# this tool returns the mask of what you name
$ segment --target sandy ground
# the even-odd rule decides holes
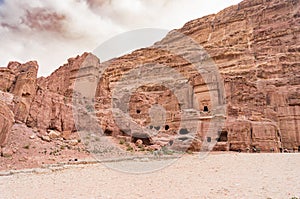
[[[47,198],[51,199],[56,198],[264,198],[281,199],[285,198],[300,197],[300,153],[296,154],[256,154],[234,153],[225,153],[223,154],[210,154],[204,158],[200,159],[198,155],[185,155],[181,158],[167,167],[154,172],[143,174],[135,174],[117,171],[108,167],[102,163],[89,165],[79,165],[58,171],[39,174],[27,173],[23,173],[0,177],[0,199],[13,198]],[[121,167],[131,165],[130,160],[125,162],[115,163]],[[157,163],[163,164],[165,160],[153,160]],[[151,162],[143,161],[143,164],[152,163]]]

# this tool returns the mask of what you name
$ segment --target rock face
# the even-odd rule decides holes
[[[15,119],[24,122],[26,122],[29,112],[32,101],[35,96],[36,92],[36,83],[37,79],[38,65],[36,61],[31,61],[24,64],[19,65],[16,69],[9,65],[8,68],[12,68],[11,69],[16,75],[15,83],[12,88],[12,92],[15,96],[14,100],[15,104],[14,109]]]
[[[9,108],[6,104],[0,101],[0,147],[6,146],[5,145],[6,143],[11,130],[12,126],[14,122],[14,116],[10,109]]]
[[[197,141],[192,142],[191,149],[198,150],[204,142],[210,142],[217,140],[215,150],[254,151],[279,151],[285,148],[292,150],[299,148],[300,144],[300,108],[299,103],[300,83],[299,79],[300,65],[300,46],[299,31],[300,23],[299,0],[268,1],[262,0],[251,1],[247,0],[235,6],[230,7],[218,13],[188,22],[184,27],[176,31],[172,31],[161,41],[149,48],[142,49],[113,60],[109,63],[103,63],[109,65],[99,84],[97,98],[98,117],[101,118],[102,126],[109,132],[119,128],[119,135],[128,132],[125,127],[120,127],[113,118],[113,113],[106,110],[111,106],[112,91],[117,88],[116,84],[122,80],[123,76],[141,64],[152,62],[166,65],[180,72],[184,76],[188,76],[193,88],[193,92],[198,100],[200,115],[206,114],[211,117],[211,103],[214,99],[209,97],[207,86],[200,78],[195,77],[188,62],[160,49],[159,46],[169,45],[176,50],[185,46],[177,36],[179,32],[192,38],[206,50],[217,66],[222,76],[225,89],[226,113],[226,124],[218,130],[219,138],[207,136],[209,119],[200,118],[202,124],[198,130]],[[159,85],[147,85],[139,88],[136,93],[132,94],[129,112],[136,123],[149,128],[153,127],[149,118],[148,108],[154,104],[160,104],[166,111],[166,126],[159,126],[159,134],[167,133],[166,137],[172,142],[174,131],[179,130],[178,112],[181,101],[171,100],[171,93]],[[124,87],[130,88],[138,81],[124,82]],[[153,79],[158,78],[154,74]]]
[[[38,67],[37,62],[31,61],[24,64],[21,64],[17,62],[10,62],[7,68],[1,68],[0,71],[1,80],[0,93],[0,110],[1,108],[0,118],[1,122],[0,145],[4,145],[6,142],[12,126],[15,120],[22,122],[26,122],[28,116],[32,101],[35,95],[36,91],[36,84]]]
[[[31,61],[24,64],[21,64],[17,62],[10,62],[7,68],[1,68],[0,72],[1,80],[1,85],[0,90],[12,93],[14,97],[13,100],[12,110],[14,111],[15,119],[22,122],[26,121],[28,116],[32,100],[34,98],[36,91],[36,84],[37,78],[38,66],[36,61]]]
[[[58,69],[47,78],[38,78],[38,86],[35,97],[32,103],[29,115],[29,117],[26,122],[28,126],[35,127],[39,129],[52,129],[60,131],[76,131],[73,113],[72,97],[74,93],[74,83],[76,78],[80,79],[82,74],[83,78],[89,78],[92,72],[86,69],[91,65],[95,65],[99,64],[99,59],[93,55],[89,53],[84,53],[83,55],[68,59],[68,63],[64,65]],[[87,90],[85,87],[83,90]]]
[[[38,88],[37,93],[33,101],[30,109],[29,116],[26,122],[27,125],[31,127],[35,127],[39,129],[44,129],[42,130],[51,129],[60,131],[69,130],[74,131],[75,129],[73,118],[72,110],[72,106],[68,98],[62,95],[40,88]]]
[[[216,143],[213,150],[234,151],[267,151],[278,152],[284,149],[297,150],[300,146],[300,38],[300,0],[245,0],[237,5],[229,7],[218,13],[188,22],[180,29],[172,31],[163,39],[150,47],[137,50],[132,53],[101,64],[98,58],[89,53],[68,59],[68,63],[60,67],[48,77],[36,78],[38,67],[36,62],[21,64],[17,62],[10,62],[7,68],[0,68],[0,101],[5,102],[0,105],[0,115],[1,125],[0,144],[5,142],[14,118],[30,127],[39,129],[44,131],[48,129],[70,133],[88,126],[90,131],[97,131],[91,127],[98,122],[105,135],[120,137],[130,137],[131,141],[139,145],[168,146],[178,149],[202,150],[207,143]],[[185,42],[180,35],[190,38],[206,50],[199,55],[196,48]],[[214,129],[209,124],[217,118],[226,119],[224,125],[215,125]],[[79,112],[73,113],[74,103],[78,98],[82,102],[74,105]],[[196,63],[203,69],[201,75],[195,68]],[[215,72],[210,70],[213,65],[221,76],[217,77]],[[142,65],[150,70],[137,70]],[[121,112],[125,110],[129,113],[126,117]],[[89,117],[95,108],[95,116]],[[140,76],[129,76],[132,72]],[[128,107],[121,104],[128,101]],[[114,113],[111,108],[118,109]],[[163,81],[154,81],[161,78]]]
[[[68,59],[68,63],[58,69],[47,78],[37,78],[38,65],[36,61],[31,61],[24,64],[16,62],[10,62],[6,68],[0,68],[1,83],[0,90],[1,114],[1,125],[2,129],[0,142],[4,144],[7,139],[10,129],[14,119],[19,122],[24,123],[29,127],[37,129],[42,132],[46,132],[47,129],[56,130],[60,132],[73,132],[77,130],[74,120],[73,106],[72,97],[78,92],[83,92],[87,90],[86,88],[80,88],[75,91],[74,88],[75,78],[89,82],[92,75],[96,81],[98,77],[94,75],[94,68],[89,66],[99,65],[99,59],[90,53],[84,53],[83,55]],[[13,117],[11,119],[11,113]]]
[[[0,90],[2,91],[9,92],[15,78],[15,76],[13,72],[10,69],[2,67],[0,69]]]

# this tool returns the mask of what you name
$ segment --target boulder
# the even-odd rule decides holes
[[[61,133],[57,131],[53,130],[49,130],[48,135],[50,138],[51,139],[56,139],[60,137]]]
[[[1,151],[1,155],[2,157],[6,157],[7,158],[12,156],[14,152],[13,151],[12,149],[8,148],[4,147],[6,148],[2,148]]]

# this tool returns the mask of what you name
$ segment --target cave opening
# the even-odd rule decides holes
[[[113,135],[112,134],[112,131],[108,129],[105,129],[104,134],[104,135],[109,136]]]
[[[28,97],[32,94],[25,92],[27,93],[22,93],[22,97]]]
[[[226,131],[219,131],[218,134],[219,132],[219,137],[217,141],[220,142],[227,142],[228,140],[228,132]]]
[[[204,106],[203,110],[204,112],[208,112],[209,110],[208,111],[208,106]]]
[[[169,125],[165,125],[165,130],[169,130]]]
[[[139,114],[141,113],[141,110],[137,109],[139,110],[136,110],[136,113]]]
[[[182,128],[181,130],[180,128],[179,134],[183,135],[188,134],[189,134],[189,132],[186,128]]]
[[[137,140],[142,140],[143,144],[146,145],[151,145],[151,141],[149,137],[145,135],[146,136],[138,136],[132,135],[131,141],[134,143],[136,143]]]
[[[207,137],[207,142],[211,142],[211,137]]]
[[[154,126],[154,129],[158,131],[159,129],[160,131],[160,126]]]

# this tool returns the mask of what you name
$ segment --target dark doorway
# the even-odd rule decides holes
[[[181,130],[180,128],[179,134],[184,135],[189,133],[189,132],[186,128],[182,128]]]
[[[165,130],[168,130],[169,129],[169,125],[165,125]]]
[[[211,142],[211,137],[207,137],[207,142]]]
[[[209,111],[207,106],[204,106],[203,110],[204,112],[208,112]]]
[[[111,136],[112,135],[112,131],[108,129],[105,129],[104,134],[107,136]]]
[[[142,140],[143,144],[146,145],[151,145],[151,141],[150,138],[145,135],[141,136],[140,135],[138,136],[134,136],[133,134],[131,141],[134,143],[136,143],[137,140]]]
[[[220,142],[227,142],[228,140],[228,132],[226,131],[219,131],[218,134],[219,132],[219,137],[217,141]]]

